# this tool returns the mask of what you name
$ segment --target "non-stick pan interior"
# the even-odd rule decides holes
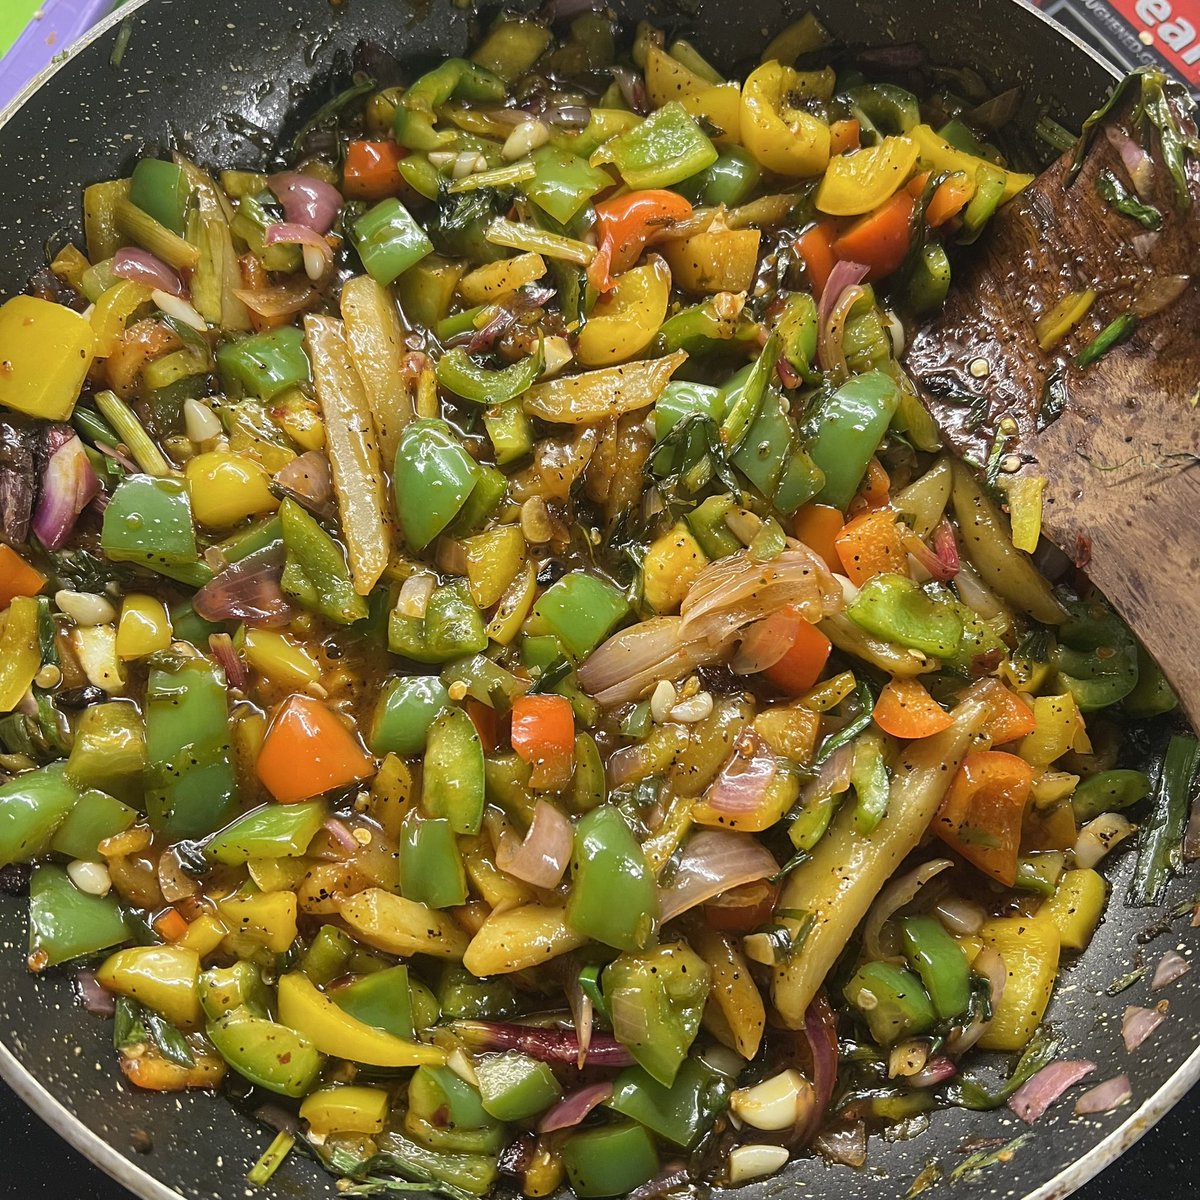
[[[259,166],[279,127],[316,106],[310,80],[331,84],[338,64],[360,39],[373,39],[404,58],[427,62],[465,49],[474,17],[444,0],[414,8],[397,0],[151,0],[94,38],[0,129],[0,295],[12,295],[78,227],[80,189],[86,183],[123,174],[146,148],[177,145],[205,162]],[[138,1093],[121,1082],[111,1047],[111,1026],[76,1009],[64,974],[38,980],[24,969],[27,900],[0,896],[0,1069],[54,1126],[142,1196],[232,1197],[250,1193],[244,1174],[271,1137],[218,1097],[196,1093],[167,1097]],[[1135,1104],[1110,1116],[1082,1121],[1061,1104],[1038,1123],[1011,1161],[936,1187],[964,1196],[1062,1196],[1145,1129],[1194,1077],[1200,1062],[1184,1067],[1200,1038],[1200,972],[1171,986],[1169,1021],[1139,1051],[1126,1055],[1119,1034],[1125,1005],[1152,1003],[1146,977],[1118,995],[1107,994],[1112,981],[1177,946],[1189,953],[1193,937],[1186,916],[1141,945],[1161,910],[1123,910],[1117,905],[1084,958],[1060,985],[1050,1018],[1062,1037],[1061,1057],[1094,1059],[1097,1079],[1128,1071]],[[1022,120],[1028,129],[1041,111],[1076,127],[1112,80],[1101,63],[1014,0],[827,0],[812,7],[849,45],[923,41],[941,63],[971,65],[996,84],[1025,86]],[[793,1163],[783,1175],[741,1190],[744,1200],[773,1196],[899,1199],[931,1159],[947,1177],[973,1149],[1028,1132],[1006,1111],[986,1115],[952,1110],[933,1114],[923,1136],[888,1143],[873,1138],[866,1168],[831,1167],[816,1159]],[[703,51],[730,69],[757,56],[769,36],[799,12],[773,0],[680,0],[675,6],[618,5],[631,20],[644,15],[694,39]],[[333,1195],[332,1180],[313,1164],[294,1154],[261,1194],[282,1197]],[[1188,900],[1197,888],[1195,876],[1175,881],[1166,907]],[[1128,861],[1115,872],[1114,893],[1123,893]]]

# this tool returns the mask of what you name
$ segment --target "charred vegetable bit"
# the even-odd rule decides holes
[[[83,243],[59,250],[44,281],[0,308],[0,870],[29,885],[29,969],[69,969],[115,1001],[114,1055],[132,1087],[270,1092],[286,1123],[246,1178],[263,1186],[296,1144],[336,1174],[342,1194],[650,1196],[734,1185],[843,1144],[948,1104],[986,1111],[1012,1099],[1058,1052],[1044,1025],[1063,955],[1085,953],[1110,897],[1104,857],[1137,830],[1131,901],[1157,904],[1196,837],[1187,827],[1198,753],[1162,671],[1078,571],[1051,585],[1036,569],[1042,480],[1001,488],[1016,434],[996,430],[983,482],[948,457],[899,360],[906,327],[943,304],[962,256],[1030,177],[1002,158],[1018,93],[989,97],[974,72],[941,74],[931,97],[899,84],[933,76],[910,47],[852,55],[807,15],[779,34],[743,80],[647,23],[621,37],[610,9],[498,15],[464,56],[413,66],[363,43],[349,88],[315,101],[275,175],[149,156],[83,192]],[[1069,379],[1138,331],[1131,312],[1098,329],[1086,280],[1036,320],[1040,352],[1073,349],[1048,375],[1039,426],[1062,413]],[[1185,186],[1195,148],[1175,92],[1153,71],[1130,84],[1138,134]],[[1095,181],[1118,226],[1156,230],[1174,215],[1145,201],[1133,173]],[[1018,1057],[1007,1078],[990,1080],[971,1046]]]

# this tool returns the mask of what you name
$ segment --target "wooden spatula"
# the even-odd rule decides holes
[[[1194,724],[1200,717],[1200,319],[1200,165],[1191,143],[1175,176],[1164,161],[1164,138],[1138,110],[1139,86],[1136,82],[1095,131],[1081,169],[1072,181],[1070,151],[995,216],[983,241],[962,257],[946,307],[913,338],[905,362],[953,451],[981,463],[1003,452],[1003,467],[1046,478],[1043,530],[1100,587],[1163,668]],[[1097,294],[1085,318],[1062,343],[1040,350],[1036,324],[1066,296],[1091,289]],[[1110,190],[1108,173],[1136,199],[1135,175],[1144,200],[1162,216],[1156,232],[1115,209],[1097,187]],[[1090,365],[1080,367],[1074,358],[1113,322],[1141,312],[1128,337]],[[1176,97],[1170,110],[1186,136],[1195,137],[1195,127]]]

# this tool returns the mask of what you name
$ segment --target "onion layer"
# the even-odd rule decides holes
[[[1088,1061],[1061,1061],[1049,1064],[1030,1078],[1009,1098],[1008,1105],[1017,1117],[1031,1125],[1069,1088],[1095,1070],[1095,1063]]]
[[[52,449],[43,476],[41,493],[32,524],[33,531],[48,550],[58,550],[67,542],[83,509],[101,493],[101,486],[81,440],[67,427],[54,426],[50,432]]]
[[[342,196],[333,186],[314,177],[297,172],[285,172],[274,175],[269,181],[270,187],[282,205],[288,222],[301,225],[320,234],[325,234],[330,230],[342,205]]]
[[[714,897],[744,884],[767,878],[777,872],[778,866],[772,854],[752,836],[720,830],[703,830],[693,835],[685,846],[682,857],[669,886],[659,890],[661,918],[663,923]]]
[[[510,829],[503,830],[496,851],[496,863],[501,870],[536,888],[554,888],[562,878],[572,853],[574,836],[570,821],[556,807],[539,798],[526,837],[522,840]]]

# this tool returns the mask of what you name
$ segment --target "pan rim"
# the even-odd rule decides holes
[[[103,1139],[50,1092],[4,1042],[0,1040],[0,1077],[40,1119],[100,1170],[143,1200],[181,1200],[180,1193],[151,1174],[125,1153]],[[1185,1059],[1163,1085],[1108,1134],[1067,1167],[1023,1196],[1021,1200],[1061,1200],[1087,1183],[1139,1141],[1200,1079],[1200,1046]],[[33,79],[0,112],[0,128],[4,127],[43,86],[95,41],[151,3],[168,3],[172,0],[127,0],[69,47]],[[1103,68],[1116,81],[1120,74],[1090,46],[1045,13],[1022,0],[1010,0]]]

